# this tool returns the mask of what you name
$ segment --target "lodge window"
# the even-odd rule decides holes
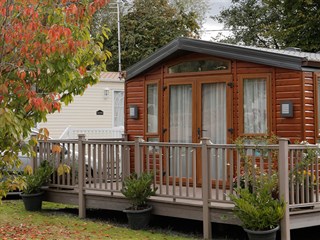
[[[240,114],[242,119],[240,128],[242,133],[246,135],[257,134],[266,134],[270,128],[270,123],[269,96],[270,96],[269,92],[270,76],[268,75],[263,76],[255,75],[250,76],[249,75],[240,77]]]
[[[113,126],[116,127],[123,127],[124,125],[124,91],[120,90],[117,90],[113,91]]]
[[[150,133],[158,133],[158,84],[156,83],[152,83],[147,85],[147,132]]]
[[[216,71],[225,71],[229,69],[230,69],[230,62],[226,60],[220,59],[197,59],[199,60],[195,60],[185,61],[181,62],[168,68],[168,72],[169,74],[180,73],[195,72]]]

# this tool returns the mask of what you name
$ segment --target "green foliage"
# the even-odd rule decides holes
[[[140,209],[145,207],[147,203],[146,202],[149,197],[155,195],[157,188],[152,187],[153,183],[153,174],[148,173],[144,172],[139,176],[135,173],[133,173],[123,181],[123,187],[121,191],[124,196],[130,200],[132,205],[131,208],[134,209]]]
[[[41,192],[41,187],[50,181],[50,178],[54,171],[54,167],[47,161],[43,161],[40,166],[36,170],[34,173],[28,174],[25,177],[25,185],[22,191],[23,193],[28,194],[38,193]]]
[[[125,69],[151,54],[171,41],[178,37],[184,36],[187,37],[199,37],[198,31],[200,27],[197,21],[199,16],[195,11],[188,11],[184,8],[180,8],[175,5],[170,5],[168,0],[135,0],[133,3],[121,18],[121,48],[122,68]],[[113,57],[107,61],[108,70],[118,71],[118,33],[117,24],[115,23],[108,27],[110,28],[109,41],[105,42],[104,46],[111,52]],[[178,3],[179,1],[174,1]]]
[[[318,36],[320,35],[320,27],[319,23],[320,13],[320,2],[315,0],[302,0],[292,1],[286,0],[282,1],[276,0],[232,0],[232,4],[229,8],[222,11],[218,16],[214,16],[219,22],[224,24],[225,28],[230,29],[233,35],[221,41],[232,43],[263,47],[277,48],[294,47],[298,47],[305,51],[315,52],[320,50],[320,40]],[[219,37],[214,40],[219,40]]]
[[[300,143],[303,144],[307,147],[301,152],[300,153],[300,158],[299,156],[300,161],[296,162],[296,163],[289,173],[290,181],[295,184],[302,185],[306,185],[311,188],[315,183],[316,179],[315,173],[311,171],[311,166],[315,164],[320,154],[320,149],[313,146],[308,146],[309,144],[308,142],[304,141]]]
[[[31,128],[41,121],[46,121],[46,115],[60,110],[61,103],[67,104],[72,102],[74,96],[83,94],[88,85],[93,85],[98,81],[101,71],[105,70],[105,63],[110,54],[107,50],[103,50],[103,44],[106,38],[105,34],[90,36],[90,23],[93,12],[91,6],[96,8],[103,1],[79,0],[76,5],[66,1],[52,1],[39,0],[35,1],[7,1],[0,3],[0,25],[2,36],[0,44],[0,148],[0,200],[10,191],[21,187],[23,183],[20,178],[15,178],[15,170],[19,167],[20,163],[17,155],[21,152],[29,157],[35,154],[32,150],[37,140],[22,143],[29,136]]]
[[[254,192],[250,192],[249,189],[245,189],[239,188],[236,190],[236,194],[230,195],[231,200],[235,203],[235,213],[239,218],[242,222],[245,228],[252,230],[269,230],[275,228],[284,215],[285,209],[285,203],[283,200],[275,199],[272,196],[271,192],[274,187],[272,182],[263,181],[258,184]]]

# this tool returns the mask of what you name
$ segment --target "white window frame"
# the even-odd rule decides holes
[[[115,100],[114,102],[115,98],[115,92],[123,92],[123,104],[124,104],[124,90],[122,89],[113,89],[112,92],[112,126],[115,127],[122,127],[120,126],[115,126]],[[124,111],[123,113],[123,121],[124,119]],[[124,121],[122,126],[123,128],[124,126]],[[124,109],[124,105],[123,105],[123,109]]]

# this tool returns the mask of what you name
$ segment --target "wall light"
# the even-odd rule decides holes
[[[110,93],[110,89],[109,88],[105,88],[104,91],[104,97],[107,97]]]

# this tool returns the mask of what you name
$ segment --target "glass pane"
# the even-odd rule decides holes
[[[117,127],[124,126],[124,91],[114,91],[114,127]]]
[[[192,85],[178,85],[176,86],[170,86],[170,104],[169,108],[170,118],[169,116],[170,137],[169,142],[188,143],[192,143]],[[178,177],[191,177],[193,171],[189,170],[187,175],[187,164],[190,170],[192,166],[192,153],[190,149],[184,148],[175,147],[171,147],[169,159],[170,163],[170,175]]]
[[[226,83],[212,83],[208,84],[202,84],[202,136],[207,137],[215,144],[226,144],[227,140],[227,116],[226,106],[227,108],[226,99]],[[222,149],[211,149],[211,168],[210,170],[212,179],[220,179],[224,176],[227,176],[226,172],[223,176],[223,168],[226,171],[227,167],[222,168],[224,164],[226,166],[226,155],[222,154]]]
[[[157,84],[149,84],[147,87],[147,131],[150,133],[157,133],[158,131],[158,88]]]
[[[227,133],[226,124],[226,83],[211,83],[209,84],[203,84],[202,87],[202,128],[203,132],[202,136],[207,137],[215,144],[226,144],[226,131]]]
[[[193,72],[214,71],[223,70],[227,70],[229,67],[229,62],[227,61],[215,59],[211,59],[209,60],[202,60],[186,61],[170,67],[169,69],[169,73],[174,73]]]
[[[243,90],[244,116],[244,133],[267,133],[267,98],[266,79],[244,79],[243,86],[244,92]]]
[[[176,86],[171,86],[170,89],[170,142],[177,142],[188,143],[192,142],[192,85],[178,85]]]
[[[320,135],[320,77],[318,78],[317,79],[317,102],[318,118],[318,135]]]

